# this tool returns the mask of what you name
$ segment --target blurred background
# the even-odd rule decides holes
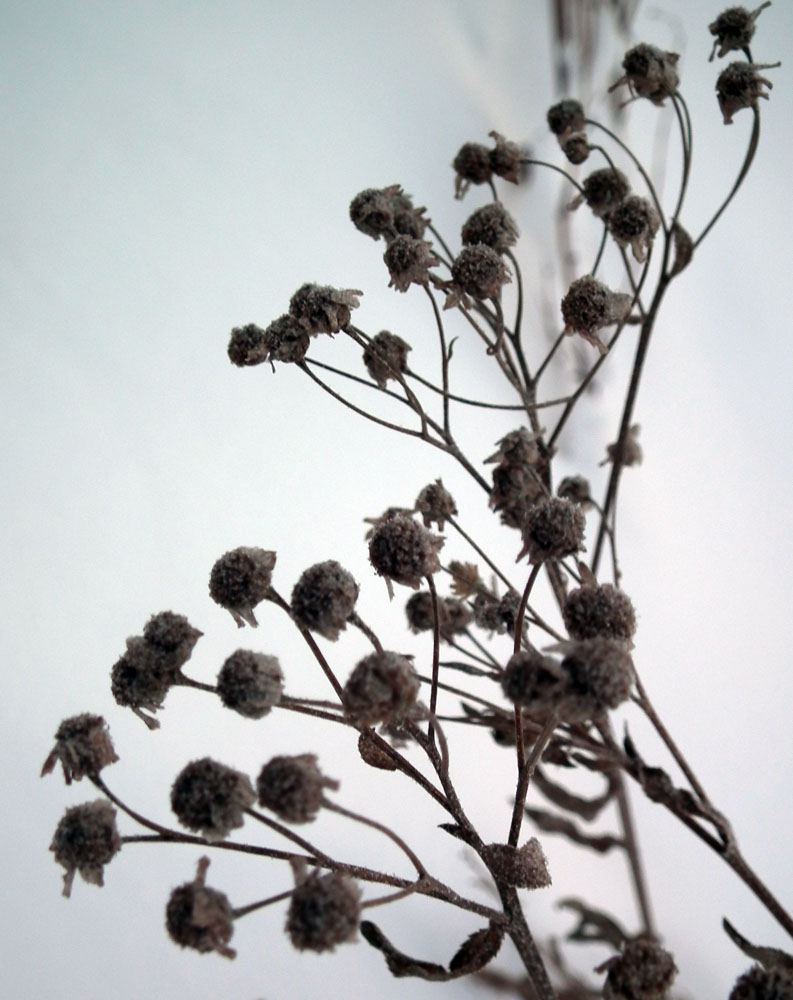
[[[607,4],[456,0],[406,0],[387,6],[361,2],[64,2],[2,3],[3,240],[0,255],[4,343],[2,453],[6,533],[2,636],[6,905],[0,937],[7,997],[283,999],[294,996],[487,996],[473,980],[444,986],[391,980],[380,954],[361,941],[324,956],[298,955],[284,937],[281,906],[247,917],[235,930],[236,961],[179,951],[165,935],[162,910],[172,887],[193,877],[199,850],[131,844],[109,865],[101,891],[78,880],[68,901],[48,847],[64,808],[96,797],[91,786],[37,776],[61,719],[88,710],[107,717],[120,759],[104,776],[125,802],[168,824],[170,783],[186,761],[208,754],[252,774],[274,753],[318,751],[323,771],[341,780],[339,802],[394,824],[432,870],[466,894],[487,900],[478,869],[436,825],[443,820],[403,780],[364,771],[342,735],[283,711],[257,723],[235,717],[198,690],[172,691],[155,734],[111,699],[109,669],[154,611],[174,609],[204,631],[187,671],[207,683],[239,644],[280,656],[290,693],[325,697],[326,684],[284,615],[263,605],[258,632],[243,632],[207,597],[208,572],[218,555],[241,544],[278,550],[275,584],[287,596],[303,568],[337,558],[361,583],[360,613],[392,647],[427,658],[427,637],[406,635],[403,587],[392,604],[368,563],[362,521],[393,505],[411,506],[420,489],[440,475],[457,501],[461,519],[519,579],[514,533],[499,529],[460,469],[439,453],[360,421],[287,366],[235,369],[225,355],[231,326],[271,322],[305,280],[364,291],[354,322],[372,335],[386,327],[411,343],[413,368],[435,373],[438,341],[424,295],[388,290],[381,245],[353,230],[348,204],[360,189],[400,182],[454,247],[466,215],[488,199],[482,188],[455,202],[451,161],[463,141],[486,142],[492,128],[557,164],[563,163],[544,116],[563,82],[661,173],[667,206],[680,186],[680,151],[673,109],[636,101],[618,119],[608,91],[627,45],[643,40],[680,53],[681,86],[694,122],[694,166],[683,224],[698,234],[733,183],[746,149],[753,116],[744,110],[725,128],[713,89],[723,62],[708,63],[715,6],[696,0],[655,5]],[[789,326],[791,90],[782,39],[793,37],[793,6],[779,1],[761,16],[752,55],[776,68],[754,168],[730,210],[671,289],[655,337],[637,410],[645,464],[624,473],[619,521],[623,584],[640,614],[635,659],[655,703],[717,805],[732,819],[747,860],[791,904],[790,586],[793,414]],[[665,811],[633,795],[658,925],[677,959],[681,997],[723,997],[749,963],[719,929],[725,914],[750,940],[791,950],[783,932],[729,871]],[[535,360],[559,323],[558,207],[570,199],[555,175],[535,169],[525,186],[500,190],[520,225],[527,318]],[[570,850],[560,838],[544,837],[555,888],[527,898],[528,918],[543,941],[573,926],[553,900],[577,894],[636,926],[634,905],[622,862]],[[602,495],[605,446],[614,439],[634,334],[628,331],[562,442],[558,473],[582,472]],[[504,840],[514,762],[484,731],[453,733],[453,773],[485,839]],[[399,947],[443,964],[479,922],[440,904],[412,899],[371,914]],[[216,852],[208,878],[239,906],[289,887],[287,866]],[[305,832],[337,856],[404,873],[403,858],[387,844],[335,816]],[[455,386],[494,399],[500,387],[480,344],[453,316]],[[481,463],[514,421],[459,415],[460,442]],[[592,353],[570,339],[547,389],[563,391]],[[584,274],[599,233],[583,209],[569,231]],[[347,633],[328,653],[343,678],[366,649],[361,637]],[[651,763],[667,764],[634,712],[630,729]],[[339,336],[314,342],[317,358],[353,357]],[[575,967],[590,971],[608,953],[577,944]],[[493,968],[520,972],[507,944]],[[602,277],[621,281],[617,258],[607,255]],[[563,45],[554,16],[562,6],[570,17]],[[455,538],[443,554],[471,559]]]

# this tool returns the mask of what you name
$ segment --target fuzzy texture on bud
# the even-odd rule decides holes
[[[492,178],[493,171],[488,147],[478,143],[466,143],[460,148],[452,164],[456,173],[455,180],[455,198],[462,199],[471,184],[478,185],[489,182]]]
[[[116,811],[106,799],[98,800],[68,809],[56,829],[50,848],[57,862],[65,868],[63,895],[69,898],[75,873],[79,873],[86,883],[103,886],[103,866],[109,862],[121,848],[121,840],[116,827]]]
[[[223,664],[217,678],[217,692],[224,706],[247,718],[260,719],[267,715],[280,701],[283,691],[283,676],[278,659],[270,655],[239,649],[228,657]]]
[[[537,563],[549,559],[559,559],[574,554],[582,548],[585,525],[585,517],[580,507],[568,500],[556,497],[549,497],[539,501],[529,509],[522,531],[524,545],[518,558],[528,555],[530,563]]]
[[[353,879],[342,873],[332,872],[321,876],[316,872],[294,889],[287,914],[286,930],[293,946],[299,950],[309,950],[317,952],[332,951],[339,944],[352,940],[356,935],[360,914],[360,892]]]
[[[414,508],[415,512],[421,514],[425,528],[429,528],[436,522],[439,532],[444,529],[445,521],[451,517],[456,516],[458,512],[454,499],[444,487],[441,478],[423,488],[417,498]]]
[[[276,560],[275,552],[252,547],[240,547],[226,553],[215,562],[210,575],[209,586],[210,595],[215,602],[230,612],[239,628],[246,623],[255,628],[258,624],[253,610],[266,596],[269,591],[272,573]]]
[[[192,948],[201,953],[215,952],[228,958],[234,958],[236,953],[227,945],[233,934],[233,911],[228,899],[224,893],[205,886],[206,871],[209,865],[209,859],[204,857],[199,860],[195,879],[173,889],[166,907],[166,928],[171,939],[183,948]]]
[[[480,300],[498,296],[502,285],[512,280],[510,274],[497,251],[483,243],[477,243],[463,248],[452,264],[452,291],[445,304],[445,309],[459,303],[465,304],[464,295]]]
[[[642,449],[638,441],[638,437],[640,430],[640,424],[634,424],[629,429],[622,446],[618,441],[607,445],[607,458],[602,461],[601,465],[618,461],[624,466],[641,465],[643,454]]]
[[[384,330],[377,334],[366,346],[363,353],[363,361],[371,378],[384,390],[389,379],[397,381],[397,375],[405,372],[407,365],[407,356],[411,348],[402,338],[388,331]]]
[[[585,178],[582,183],[583,193],[577,196],[570,204],[570,209],[575,209],[584,201],[597,218],[607,218],[620,204],[628,195],[630,188],[628,180],[622,172],[611,168],[605,168],[594,171]]]
[[[420,682],[409,659],[396,653],[386,651],[373,653],[360,660],[350,675],[344,687],[343,700],[345,715],[357,726],[370,726],[385,722],[395,722],[413,714],[420,688]]]
[[[557,495],[562,498],[567,499],[580,505],[585,508],[591,504],[591,489],[588,480],[582,476],[570,476],[562,479],[557,488]]]
[[[647,43],[641,43],[628,51],[623,60],[622,67],[625,71],[624,75],[609,88],[610,93],[620,86],[627,83],[633,97],[647,98],[657,105],[663,105],[664,100],[676,92],[679,82],[676,66],[680,56],[676,53],[663,51]]]
[[[359,591],[356,583],[351,574],[333,559],[317,564],[305,570],[294,587],[291,597],[291,615],[299,628],[316,632],[332,641],[336,641],[354,610]]]
[[[579,165],[588,159],[590,151],[590,147],[585,132],[575,132],[566,136],[561,144],[562,151],[569,162],[574,165]]]
[[[551,106],[547,113],[547,121],[550,131],[561,141],[572,132],[579,132],[584,129],[586,117],[584,109],[579,101],[572,99],[565,99]]]
[[[547,860],[537,838],[531,838],[519,848],[506,844],[489,844],[485,849],[485,859],[496,881],[518,888],[535,889],[550,886],[552,881],[547,866]]]
[[[439,629],[442,640],[451,641],[455,635],[465,631],[472,618],[471,611],[459,600],[452,598],[438,598],[438,609]],[[415,633],[430,631],[434,628],[433,606],[432,597],[429,591],[419,591],[411,596],[406,603],[405,609],[409,627]]]
[[[533,649],[519,651],[509,659],[501,679],[501,685],[505,695],[511,702],[529,709],[532,713],[542,715],[555,710],[567,691],[567,675],[558,662],[552,658]]]
[[[603,1000],[664,1000],[676,976],[677,970],[672,955],[652,940],[640,937],[626,942],[622,953],[600,966],[598,971],[609,970],[603,988]]]
[[[397,514],[378,523],[374,529],[369,544],[369,555],[371,563],[378,575],[386,577],[391,593],[390,580],[418,590],[424,578],[441,569],[438,553],[444,542],[443,538],[430,532],[411,517],[403,514]]]
[[[265,330],[252,323],[241,327],[232,328],[229,344],[227,349],[228,357],[233,364],[240,367],[257,365],[267,360],[269,349]]]
[[[508,633],[514,635],[515,624],[521,596],[515,591],[509,591],[499,599],[493,595],[482,593],[477,594],[473,604],[473,620],[481,628],[500,634]],[[525,619],[523,624],[525,632],[527,626]]]
[[[269,809],[285,821],[293,823],[306,823],[314,820],[321,805],[325,788],[336,790],[339,786],[338,782],[323,775],[319,768],[316,754],[307,753],[293,756],[281,755],[272,758],[261,770],[257,780],[258,804]]]
[[[271,323],[264,332],[266,352],[266,359],[272,362],[278,361],[284,363],[298,363],[302,361],[307,353],[310,341],[309,333],[294,317],[287,313],[282,315]],[[258,351],[255,356],[258,357]]]
[[[630,598],[611,584],[599,584],[585,585],[569,592],[563,611],[564,623],[572,639],[586,639],[602,637],[627,641],[633,637],[636,629],[636,621],[635,612]]]
[[[334,334],[345,328],[351,320],[351,310],[360,306],[359,296],[363,294],[360,290],[348,289],[342,290],[310,283],[306,283],[294,293],[290,301],[289,312],[308,333],[312,335],[323,333]]]
[[[769,64],[759,65],[746,62],[737,61],[728,65],[718,77],[716,88],[719,106],[723,116],[724,124],[732,124],[734,114],[741,109],[756,107],[758,98],[769,99],[768,94],[763,91],[763,86],[773,89],[771,81],[759,75],[758,69],[773,68],[780,64]]]
[[[609,230],[619,247],[630,247],[634,257],[638,262],[644,262],[653,244],[654,238],[660,225],[659,215],[648,199],[637,196],[629,196],[622,201],[619,206],[612,211],[608,219]]]
[[[126,651],[114,665],[111,672],[111,689],[116,702],[123,707],[129,707],[151,728],[158,728],[159,723],[142,710],[155,712],[162,707],[166,695],[172,686],[180,682],[180,669],[171,656],[146,641],[141,635],[126,639]]]
[[[206,757],[189,763],[180,773],[172,786],[170,798],[171,808],[181,823],[190,830],[200,833],[209,840],[222,840],[233,830],[242,826],[244,821],[244,811],[254,803],[256,797],[250,779],[242,773]]]
[[[630,311],[632,298],[626,294],[613,292],[605,285],[591,276],[587,275],[573,282],[561,303],[562,316],[565,322],[565,334],[577,333],[589,343],[597,347],[601,354],[606,353],[607,348],[598,335],[598,331],[602,328],[624,320]]]
[[[196,643],[203,633],[191,625],[185,616],[166,611],[152,615],[143,630],[143,637],[145,641],[171,659],[174,668],[180,669],[188,660]]]
[[[473,212],[463,225],[461,233],[462,244],[473,245],[479,243],[486,245],[500,254],[515,245],[519,234],[517,224],[514,219],[500,202],[492,202]]]
[[[92,777],[98,775],[103,768],[119,759],[115,752],[106,722],[101,716],[84,713],[64,720],[55,733],[56,744],[44,763],[41,772],[42,776],[51,772],[59,760],[61,764],[66,785],[85,776]]]
[[[716,53],[720,59],[725,56],[729,51],[747,49],[754,35],[756,19],[765,8],[772,4],[767,0],[752,12],[741,6],[730,7],[721,13],[709,26],[710,33],[715,36],[713,48],[708,61],[712,61]]]
[[[756,965],[738,978],[731,991],[728,1000],[790,1000],[793,996],[793,970],[779,966],[766,968],[760,965]]]
[[[367,189],[359,193],[350,203],[350,218],[357,229],[376,240],[383,237],[387,242],[401,234],[421,238],[428,223],[422,216],[423,208],[414,208],[411,199],[404,193],[399,185],[392,185],[382,189]]]
[[[390,275],[389,287],[393,287],[399,292],[407,292],[411,284],[428,285],[430,268],[440,265],[440,259],[432,250],[432,244],[427,241],[407,235],[400,235],[391,242],[383,256]]]
[[[519,146],[496,131],[490,131],[489,136],[495,141],[495,148],[490,151],[489,155],[491,168],[495,175],[516,184],[519,182],[521,166],[522,152]]]
[[[560,644],[564,655],[561,665],[567,679],[567,689],[561,711],[561,718],[566,722],[588,721],[616,707],[629,698],[633,679],[633,667],[631,658],[623,642],[605,638],[595,638]]]

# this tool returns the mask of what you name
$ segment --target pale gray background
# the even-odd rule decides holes
[[[285,593],[307,564],[335,556],[362,582],[361,613],[398,647],[426,655],[426,647],[401,632],[403,592],[391,607],[366,561],[361,519],[393,503],[410,504],[421,486],[442,473],[469,525],[489,525],[479,497],[450,463],[361,425],[288,368],[239,371],[224,356],[230,326],[275,318],[305,279],[366,291],[355,320],[372,333],[386,325],[413,343],[416,367],[435,363],[436,336],[421,295],[387,291],[381,246],[354,231],[347,219],[348,200],[363,187],[401,182],[456,245],[460,224],[485,193],[453,202],[451,160],[460,144],[497,128],[559,163],[543,117],[554,93],[545,2],[433,2],[147,3],[2,3],[4,210],[2,264],[5,506],[9,522],[3,587],[4,895],[2,942],[5,996],[23,998],[314,997],[482,995],[473,985],[392,981],[379,955],[362,942],[329,956],[298,956],[282,938],[282,908],[245,919],[235,932],[236,962],[178,951],[164,935],[161,912],[170,887],[191,877],[199,851],[131,845],[110,865],[102,891],[78,881],[68,902],[47,847],[64,807],[94,797],[84,782],[65,791],[60,777],[36,778],[60,719],[83,710],[106,714],[122,761],[105,774],[120,795],[169,823],[168,786],[185,761],[206,753],[253,773],[272,752],[321,750],[324,770],[343,779],[340,801],[392,820],[433,868],[474,896],[482,893],[458,852],[409,788],[360,777],[345,742],[283,714],[255,724],[233,718],[195,691],[172,692],[157,734],[114,705],[108,669],[153,611],[173,607],[205,631],[189,669],[209,681],[240,641],[280,656],[294,692],[326,691],[287,623],[263,608],[260,632],[240,634],[206,594],[207,573],[217,555],[241,543],[279,549],[276,582]],[[638,409],[646,463],[625,474],[621,513],[624,584],[640,612],[636,663],[715,801],[733,820],[747,856],[791,903],[790,713],[791,399],[789,390],[790,74],[776,69],[755,169],[732,210],[669,295]],[[783,934],[726,869],[662,810],[634,797],[659,924],[676,955],[686,996],[722,997],[747,964],[718,929],[725,913],[754,941],[790,948]],[[717,110],[707,28],[719,5],[669,2],[670,18],[641,9],[635,38],[681,49],[682,88],[694,115],[695,166],[685,223],[697,233],[733,180],[752,125],[747,111],[726,129]],[[532,322],[558,302],[548,210],[560,197],[557,183],[546,178],[509,198],[525,236],[522,251]],[[512,763],[482,735],[459,750],[455,768],[472,812],[493,840],[505,837]],[[371,914],[407,950],[443,962],[478,923],[432,903],[412,901]],[[621,865],[571,853],[555,838],[545,838],[556,892],[599,900],[632,927],[634,916]],[[596,464],[615,431],[621,373],[631,358],[627,336],[606,380],[565,443],[562,464],[604,482]],[[289,886],[281,866],[216,854],[209,877],[239,905]],[[338,820],[306,832],[342,855],[405,871],[402,857]],[[793,8],[780,0],[760,20],[755,58],[787,59]],[[459,384],[497,391],[470,335],[459,348]],[[631,136],[649,152],[656,122],[673,116],[643,103],[630,110]],[[592,108],[600,115],[622,44],[606,36]],[[481,461],[508,427],[468,421],[469,453]],[[527,906],[541,934],[562,933],[569,925],[540,893]],[[330,651],[343,677],[366,646],[350,635]],[[667,195],[676,188],[678,147],[673,133]],[[599,949],[580,948],[582,970],[606,957]],[[585,242],[594,231],[582,212],[574,232]],[[507,567],[515,552],[511,534],[499,544]],[[508,945],[501,966],[516,967]]]

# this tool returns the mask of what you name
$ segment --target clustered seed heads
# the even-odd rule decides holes
[[[584,515],[579,505],[558,497],[550,497],[540,500],[529,509],[522,527],[523,547],[517,559],[527,554],[531,563],[536,563],[551,559],[560,559],[575,553],[582,548],[585,525]]]
[[[556,137],[560,147],[568,161],[576,165],[582,163],[588,158],[590,150],[585,132],[586,116],[582,105],[577,100],[565,99],[552,106],[547,113],[547,120],[550,130]]]
[[[521,528],[531,507],[546,494],[543,476],[548,462],[541,454],[536,436],[523,427],[504,436],[498,443],[498,449],[485,463],[497,463],[492,473],[493,486],[490,495],[490,505],[500,516],[501,522],[511,527]]]
[[[417,589],[426,577],[437,572],[441,569],[438,553],[444,543],[444,539],[430,532],[411,517],[404,514],[396,514],[383,520],[374,528],[369,544],[369,555],[371,563],[378,575],[385,577],[392,595],[391,581]]]
[[[383,238],[388,242],[400,235],[406,235],[421,239],[429,221],[423,217],[424,208],[415,208],[409,196],[404,193],[399,185],[392,185],[382,189],[367,189],[359,193],[351,202],[349,211],[351,220],[358,230],[376,240]]]
[[[455,635],[465,631],[472,618],[472,612],[458,599],[445,597],[437,600],[437,612],[440,636],[447,641],[452,641]],[[432,596],[429,591],[418,591],[407,600],[405,608],[408,625],[412,632],[419,633],[432,630],[434,626],[434,616]]]
[[[488,593],[481,592],[476,595],[472,606],[473,620],[477,626],[492,633],[501,634],[508,633],[514,635],[515,627],[520,601],[520,595],[515,591],[510,590],[500,598]],[[524,618],[523,627],[525,632],[527,625]]]
[[[358,586],[350,573],[333,559],[315,565],[304,571],[293,589],[291,600],[291,616],[299,628],[316,632],[332,641],[336,641],[354,610],[359,591]]]
[[[491,130],[489,134],[495,143],[495,149],[490,149],[482,144],[472,142],[463,144],[452,163],[456,173],[455,182],[455,198],[462,199],[471,184],[477,185],[490,182],[495,174],[513,183],[519,183],[520,169],[523,154],[518,145],[505,139],[500,133]]]
[[[741,6],[737,6],[726,9],[709,26],[710,33],[715,37],[709,62],[717,55],[722,59],[729,51],[747,49],[754,35],[757,19],[762,11],[771,5],[771,0],[767,0],[752,12]]]
[[[732,124],[734,114],[744,108],[756,108],[758,98],[769,100],[769,95],[762,90],[765,85],[771,90],[773,86],[771,81],[759,75],[758,70],[777,67],[778,63],[760,65],[746,62],[736,61],[728,65],[718,77],[716,88],[719,106],[723,116],[724,124]]]
[[[224,706],[247,718],[260,719],[267,715],[280,701],[283,691],[283,676],[278,659],[270,655],[240,649],[229,656],[223,664],[217,678],[217,692]]]
[[[325,789],[338,790],[338,782],[322,774],[315,754],[306,753],[292,756],[279,755],[272,758],[261,770],[256,785],[259,805],[269,809],[285,821],[298,824],[313,822],[322,804]]]
[[[293,946],[299,950],[309,950],[317,952],[333,951],[337,945],[352,940],[357,932],[361,905],[360,892],[354,880],[345,874],[336,872],[323,875],[314,873],[296,887],[291,897],[286,922],[286,929]]]
[[[383,330],[370,340],[363,352],[363,361],[371,378],[384,390],[388,380],[396,380],[407,368],[407,356],[411,348],[402,338],[388,331]]]
[[[67,786],[73,780],[80,780],[85,776],[92,777],[97,776],[104,767],[118,760],[110,736],[106,721],[101,716],[84,713],[64,720],[55,733],[56,744],[43,765],[41,775],[50,774],[59,760],[61,764]]]
[[[598,331],[605,327],[625,320],[631,309],[631,298],[628,294],[614,292],[601,282],[588,275],[573,281],[561,304],[562,315],[565,322],[565,334],[576,333],[589,343],[597,347],[601,354],[607,353],[607,348],[598,335]]]
[[[222,840],[233,830],[243,826],[245,810],[251,807],[256,797],[249,778],[240,772],[206,757],[189,763],[180,773],[172,786],[170,800],[172,810],[184,826],[199,833],[211,841]]]
[[[519,848],[506,844],[493,843],[486,846],[484,857],[496,880],[518,888],[533,889],[544,888],[550,885],[552,880],[547,867],[547,860],[537,838],[531,838]]]
[[[258,625],[253,610],[269,593],[272,571],[277,560],[274,552],[253,547],[240,547],[226,553],[215,562],[210,575],[209,588],[210,595],[216,603],[230,612],[238,627],[243,627],[245,623],[254,628]]]
[[[610,93],[620,86],[627,83],[633,97],[647,98],[657,105],[662,105],[665,99],[673,95],[677,90],[679,79],[676,66],[680,56],[676,53],[663,51],[649,44],[641,43],[628,51],[623,60],[622,67],[625,71],[624,75],[609,88]]]
[[[607,971],[607,977],[603,987],[603,1000],[664,1000],[677,974],[677,970],[672,955],[651,939],[640,937],[627,941],[622,953],[608,960],[599,967],[597,971]]]
[[[106,799],[98,800],[68,809],[56,829],[50,848],[57,862],[65,868],[63,895],[69,898],[75,874],[79,873],[86,883],[103,886],[103,868],[121,848],[121,840],[116,827],[116,811]]]
[[[421,684],[409,659],[395,652],[384,651],[372,653],[360,661],[353,670],[344,686],[343,703],[346,716],[357,726],[372,726],[377,724],[398,722],[414,714]]]
[[[517,224],[514,219],[500,202],[492,202],[474,211],[464,224],[461,231],[461,240],[464,245],[484,244],[500,254],[515,245],[519,234]]]
[[[298,363],[302,361],[307,353],[310,342],[309,332],[291,315],[287,313],[273,321],[264,332],[264,346],[266,350],[266,359],[272,363],[276,361],[284,363]],[[260,359],[262,350],[256,349],[253,354],[253,358]],[[232,331],[232,344],[234,336],[234,331]],[[228,350],[231,356],[231,344]]]
[[[166,928],[172,940],[183,948],[191,948],[201,953],[215,952],[227,958],[234,958],[236,952],[227,945],[233,934],[233,911],[226,895],[217,890],[206,887],[205,882],[209,859],[203,856],[198,863],[195,879],[173,889],[166,907]]]
[[[351,322],[351,310],[360,306],[359,298],[363,293],[359,290],[340,290],[327,286],[321,286],[311,283],[306,283],[295,292],[289,304],[289,312],[310,335],[321,334],[336,334]]]

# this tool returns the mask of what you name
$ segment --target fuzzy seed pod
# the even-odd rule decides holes
[[[463,248],[452,264],[452,281],[458,291],[457,299],[462,294],[481,300],[497,296],[503,284],[511,281],[510,273],[495,250],[483,243],[477,243]],[[449,299],[445,305],[449,308]]]
[[[612,958],[599,967],[598,971],[609,970],[603,988],[603,1000],[664,1000],[676,976],[677,970],[672,956],[651,939],[640,937],[627,941],[621,954]]]
[[[239,628],[246,623],[255,628],[258,624],[253,610],[266,596],[270,588],[271,576],[276,560],[275,552],[252,547],[240,547],[226,553],[215,562],[210,575],[209,588],[210,595],[215,602],[230,612]]]
[[[490,131],[489,136],[495,141],[495,148],[490,151],[489,158],[493,174],[511,182],[517,184],[519,180],[521,165],[522,152],[519,146],[496,131]]]
[[[321,805],[325,788],[336,790],[339,786],[338,782],[323,775],[318,766],[316,754],[307,753],[293,756],[282,755],[274,757],[262,768],[257,780],[258,803],[262,806],[269,809],[285,821],[293,823],[306,823],[314,820]]]
[[[575,132],[566,136],[561,145],[562,151],[569,162],[574,165],[579,165],[588,159],[590,151],[590,147],[585,132]]]
[[[121,848],[121,840],[116,827],[116,811],[107,799],[98,800],[68,809],[56,829],[50,848],[57,862],[65,868],[63,895],[69,898],[75,873],[79,873],[86,883],[103,886],[103,866],[109,862]]]
[[[537,838],[532,838],[519,848],[506,844],[490,844],[485,849],[485,859],[496,880],[518,888],[534,889],[548,887],[552,881],[547,866],[547,860]]]
[[[731,991],[728,1000],[789,1000],[793,995],[793,970],[779,966],[768,968],[755,964],[752,968],[738,978]]]
[[[502,634],[506,633],[514,634],[515,623],[521,596],[514,591],[509,591],[500,599],[488,593],[481,592],[476,595],[473,604],[473,621],[481,628],[493,633]],[[524,620],[524,632],[527,627]]]
[[[517,224],[513,218],[500,202],[492,202],[473,212],[462,227],[461,238],[464,245],[484,244],[500,254],[515,245],[519,234]]]
[[[642,449],[638,441],[638,437],[640,430],[640,424],[634,424],[629,429],[622,447],[618,441],[607,446],[607,457],[600,464],[613,463],[619,460],[622,465],[628,467],[641,464],[643,456]]]
[[[624,75],[609,88],[610,93],[623,84],[627,84],[633,97],[647,98],[657,105],[663,105],[664,99],[676,93],[679,82],[679,76],[676,69],[676,65],[679,59],[679,54],[671,52],[664,52],[652,45],[641,43],[628,51],[623,60],[622,67],[625,71]]]
[[[716,88],[719,106],[723,116],[724,124],[732,124],[734,113],[744,108],[756,107],[758,98],[769,99],[769,95],[763,91],[763,85],[772,90],[773,84],[769,80],[759,75],[758,69],[774,68],[780,64],[759,64],[737,61],[728,65],[718,77]]]
[[[569,205],[570,210],[576,209],[582,202],[586,203],[596,217],[603,219],[608,217],[628,195],[630,188],[628,180],[622,172],[611,168],[604,168],[591,173],[582,181],[583,193],[577,196]]]
[[[586,585],[573,590],[568,594],[563,611],[564,623],[572,639],[607,638],[628,641],[633,637],[636,629],[635,612],[630,598],[611,584],[599,584]]]
[[[316,632],[332,641],[336,641],[354,610],[359,591],[353,576],[336,561],[329,560],[315,565],[304,571],[294,588],[291,597],[291,615],[299,628]]]
[[[479,143],[466,143],[460,148],[452,164],[456,173],[455,180],[455,198],[462,199],[471,184],[478,185],[489,182],[492,178],[492,167],[489,148]]]
[[[126,651],[114,665],[111,672],[111,689],[116,702],[123,707],[130,707],[151,729],[158,728],[159,723],[142,710],[155,712],[162,707],[166,695],[172,686],[179,682],[179,669],[174,667],[172,658],[139,635],[126,640]]]
[[[343,703],[346,716],[357,726],[370,726],[380,723],[396,722],[413,713],[420,688],[420,683],[410,660],[396,653],[387,652],[369,654],[357,664],[344,686]]]
[[[233,910],[225,894],[205,886],[206,871],[209,865],[209,858],[203,857],[199,860],[195,879],[173,889],[166,907],[166,928],[171,939],[183,948],[192,948],[201,953],[215,952],[228,958],[234,958],[236,952],[227,945],[233,934]]]
[[[565,99],[553,105],[547,112],[547,122],[551,132],[562,142],[565,137],[573,132],[579,132],[584,129],[586,116],[583,107],[579,101],[572,99]]]
[[[249,778],[238,771],[205,757],[187,764],[177,777],[172,787],[170,798],[171,808],[181,823],[190,830],[198,832],[209,840],[222,840],[233,830],[242,826],[244,821],[244,811],[252,805],[256,797]]]
[[[265,330],[252,323],[241,327],[232,328],[229,344],[227,349],[228,357],[233,364],[240,367],[257,365],[267,360],[269,350]]]
[[[302,361],[307,353],[310,342],[310,336],[306,329],[290,314],[286,313],[272,322],[265,330],[265,344],[267,352],[266,357],[271,363],[277,361],[284,363],[298,363]]]
[[[533,649],[519,651],[509,659],[501,679],[501,685],[505,695],[512,703],[525,707],[535,715],[544,715],[556,709],[567,691],[567,675],[556,660]]]
[[[637,196],[628,196],[608,217],[608,228],[619,247],[630,246],[634,257],[639,262],[644,262],[653,244],[654,238],[660,225],[659,215],[648,199]]]
[[[170,659],[174,669],[179,670],[188,660],[196,643],[203,633],[191,625],[185,616],[166,611],[152,616],[144,627],[143,639]]]
[[[530,432],[523,426],[506,435],[497,442],[498,450],[486,460],[485,464],[496,462],[507,462],[513,465],[534,465],[540,460],[540,453],[537,442],[537,435]]]
[[[384,330],[377,334],[366,346],[363,353],[363,361],[371,378],[379,385],[381,389],[385,389],[388,379],[397,380],[397,373],[402,374],[407,369],[407,356],[411,348],[403,339],[392,333]]]
[[[432,244],[422,239],[407,235],[399,235],[389,245],[383,257],[390,274],[389,286],[401,292],[407,292],[411,284],[428,285],[430,269],[441,263],[440,259],[432,250]]]
[[[584,509],[591,505],[591,491],[589,482],[584,476],[570,476],[562,479],[557,488],[557,495],[562,498],[567,499],[582,506]]]
[[[399,185],[392,185],[383,189],[368,189],[358,194],[350,204],[350,217],[357,229],[376,240],[382,237],[389,241],[401,234],[421,238],[429,221],[423,218],[424,209],[414,207],[410,198],[404,193]]]
[[[240,649],[228,657],[223,664],[217,678],[217,692],[224,706],[247,718],[260,719],[267,715],[280,701],[283,691],[283,676],[278,659],[272,656]]]
[[[711,62],[716,54],[722,59],[729,51],[747,49],[754,35],[756,24],[756,20],[762,11],[772,4],[767,0],[752,12],[741,6],[737,6],[726,9],[709,26],[710,33],[715,36],[713,47],[709,60]]]
[[[444,542],[443,538],[428,531],[409,516],[396,514],[382,521],[374,528],[369,544],[369,555],[371,563],[378,575],[386,577],[391,592],[390,580],[417,590],[424,578],[441,569],[438,553]]]
[[[359,298],[363,293],[359,290],[350,289],[342,290],[306,282],[295,292],[290,301],[289,312],[308,333],[312,335],[323,333],[334,334],[345,328],[351,320],[351,310],[360,306]]]
[[[442,532],[446,520],[457,515],[458,511],[454,499],[443,486],[442,480],[438,479],[433,483],[429,484],[422,489],[416,500],[414,508],[415,512],[421,514],[425,528],[430,528],[433,523],[437,523],[438,530]]]
[[[103,768],[119,759],[115,752],[106,723],[103,717],[86,713],[66,719],[62,722],[55,734],[56,744],[44,763],[41,772],[42,776],[51,772],[59,760],[61,764],[67,786],[73,780],[79,780],[85,776],[93,777],[98,775]]]
[[[438,607],[439,629],[442,640],[451,641],[455,635],[465,630],[472,619],[472,614],[462,602],[453,598],[438,598]],[[416,634],[432,630],[434,625],[432,597],[428,591],[419,591],[412,595],[406,603],[405,609],[409,627]]]
[[[573,282],[561,303],[562,316],[565,322],[565,334],[577,333],[589,343],[597,347],[602,355],[608,350],[597,334],[600,329],[626,319],[631,307],[631,297],[626,294],[613,292],[608,287],[591,276],[587,275]]]
[[[292,895],[286,921],[286,930],[293,946],[299,950],[309,950],[319,952],[332,951],[339,944],[352,940],[356,935],[360,914],[360,892],[354,880],[345,874],[331,872],[322,876],[314,873],[295,889]]]
[[[560,644],[564,657],[560,666],[567,678],[567,690],[560,715],[563,720],[569,722],[590,720],[627,700],[630,694],[633,678],[633,667],[631,658],[626,650],[623,642],[605,638],[594,638]]]
[[[585,525],[585,517],[580,507],[570,501],[556,497],[549,497],[539,501],[529,509],[522,531],[524,545],[518,559],[528,554],[530,563],[536,563],[551,559],[558,559],[574,554],[582,548]]]

